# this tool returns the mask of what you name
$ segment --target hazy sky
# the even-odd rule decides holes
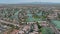
[[[10,3],[8,4],[13,3],[25,3],[36,2],[51,2],[56,3],[60,3],[60,0],[0,0],[0,3]]]

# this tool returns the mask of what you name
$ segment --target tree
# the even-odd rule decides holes
[[[15,26],[15,29],[19,30],[19,27],[17,26]]]
[[[60,21],[60,14],[58,12],[58,17]]]
[[[41,28],[42,28],[37,21],[37,27],[38,25],[39,32],[41,32]]]

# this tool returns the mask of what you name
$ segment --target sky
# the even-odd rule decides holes
[[[13,4],[22,3],[26,3],[37,2],[47,2],[56,3],[60,3],[60,0],[0,0],[0,3],[4,3],[7,4],[5,3],[9,4]]]

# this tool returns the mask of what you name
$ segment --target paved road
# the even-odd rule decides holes
[[[20,27],[18,26],[20,25],[12,23],[2,20],[0,20],[0,22],[4,23],[9,24],[16,26]]]

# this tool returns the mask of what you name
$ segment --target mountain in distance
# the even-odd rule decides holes
[[[19,4],[60,4],[60,3],[56,3],[50,2],[31,2],[29,3],[16,3]]]
[[[56,3],[48,2],[29,2],[27,3],[11,3],[14,4],[60,4],[60,3]],[[10,3],[8,3],[0,3],[0,5],[6,5]]]
[[[12,4],[14,3],[10,4],[6,3],[8,4],[4,4],[0,3],[0,8],[1,6],[4,7],[10,7],[14,6],[12,7],[17,6],[60,6],[60,3],[56,3],[46,2],[32,2],[28,3],[20,3]]]

